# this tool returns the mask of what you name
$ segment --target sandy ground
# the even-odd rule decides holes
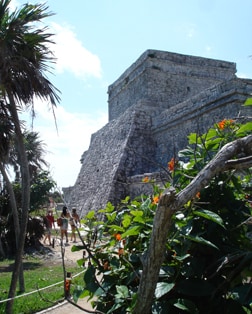
[[[83,299],[78,302],[78,306],[82,307],[82,309],[80,309],[75,306],[71,304],[67,301],[65,301],[61,304],[50,308],[40,312],[35,313],[38,314],[43,314],[47,313],[56,314],[66,314],[91,313],[95,313],[94,309],[92,307],[88,302]]]
[[[38,314],[42,314],[46,313],[57,314],[92,313],[94,313],[94,309],[92,308],[91,304],[84,299],[80,299],[77,304],[84,309],[79,309],[67,301],[65,301],[58,305],[36,313]],[[81,241],[77,239],[77,243],[69,242],[68,245],[65,245],[65,241],[63,241],[64,259],[66,266],[75,264],[77,260],[82,258],[83,251],[71,252],[71,248],[73,244],[81,245]],[[55,245],[53,249],[48,245],[44,245],[52,251],[48,256],[45,261],[45,263],[55,264],[62,263],[62,258],[60,241],[59,236],[55,238]]]

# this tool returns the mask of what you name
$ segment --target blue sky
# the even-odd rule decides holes
[[[83,152],[88,149],[91,134],[107,123],[107,89],[146,49],[154,49],[236,62],[238,76],[252,78],[252,37],[251,22],[252,0],[239,0],[130,0],[126,1],[118,0],[74,0],[70,1],[48,0],[46,3],[55,15],[45,20],[47,24],[55,35],[56,44],[52,47],[58,62],[49,78],[61,92],[61,101],[55,110],[59,131],[58,135],[53,122],[53,117],[46,104],[36,101],[36,107],[37,117],[34,122],[34,130],[40,132],[41,138],[47,145],[48,153],[46,157],[50,164],[51,173],[59,188],[70,186],[75,183],[81,166],[79,161]],[[18,0],[12,0],[12,5],[18,7],[27,1]],[[27,0],[33,4],[41,1]],[[31,121],[27,118],[29,126]]]

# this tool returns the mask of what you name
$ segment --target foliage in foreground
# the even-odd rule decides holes
[[[168,235],[163,262],[155,292],[151,313],[251,313],[252,307],[252,287],[251,283],[252,271],[251,266],[252,258],[251,229],[250,223],[251,211],[251,170],[242,171],[229,171],[216,175],[209,184],[173,216],[173,226]],[[106,221],[97,221],[94,211],[90,211],[83,222],[88,226],[89,238],[98,239],[95,245],[73,247],[73,250],[87,249],[88,254],[86,258],[88,266],[84,276],[84,285],[76,287],[74,294],[75,299],[88,296],[93,300],[93,305],[98,310],[105,313],[131,313],[135,303],[142,270],[141,260],[147,250],[153,225],[153,221],[159,199],[164,187],[158,186],[145,177],[142,184],[152,184],[154,193],[150,196],[142,196],[132,201],[128,198],[122,201],[122,205],[119,211],[110,204],[99,212],[104,214]],[[191,134],[189,138],[189,145],[186,149],[179,152],[178,158],[174,158],[167,164],[172,178],[165,187],[173,185],[178,192],[185,188],[196,175],[214,156],[226,143],[251,133],[252,123],[239,124],[232,120],[223,120],[203,135]],[[82,264],[83,260],[78,261]]]
[[[2,191],[0,198],[0,238],[2,245],[3,252],[5,257],[9,257],[14,255],[16,251],[15,232],[15,226],[13,222],[13,215],[10,214],[11,210],[10,211],[11,206],[9,200],[9,194]],[[30,214],[34,213],[35,209],[42,207],[42,205],[47,204],[49,194],[51,189],[55,187],[55,183],[50,177],[48,171],[40,171],[33,179],[31,186],[31,203]],[[38,241],[42,239],[44,232],[44,227],[42,221],[39,217],[33,217],[29,215],[27,226],[25,244],[25,250],[30,247],[35,247],[39,245]],[[18,208],[21,208],[21,187],[20,183],[13,183],[13,188],[15,193],[16,201],[18,205]],[[20,220],[22,212],[19,210],[18,214]],[[0,252],[0,258],[4,258],[3,257]]]

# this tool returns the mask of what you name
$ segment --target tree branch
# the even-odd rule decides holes
[[[236,169],[242,169],[252,167],[252,156],[248,156],[248,157],[239,158],[234,160],[230,160],[226,161],[226,166],[229,166]]]

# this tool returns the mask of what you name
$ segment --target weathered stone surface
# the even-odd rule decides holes
[[[81,157],[82,166],[74,187],[63,190],[70,207],[76,207],[81,215],[93,209],[97,210],[103,208],[109,200],[115,205],[128,195],[134,197],[144,192],[148,194],[151,190],[149,185],[144,185],[141,181],[145,175],[155,178],[160,184],[169,177],[165,170],[168,162],[178,151],[187,145],[187,135],[192,132],[203,132],[215,123],[223,119],[248,119],[252,117],[251,107],[243,107],[244,100],[252,94],[252,81],[235,77],[236,67],[234,63],[197,57],[181,55],[162,51],[147,50],[116,82],[109,87],[109,123],[92,136],[89,148]]]
[[[116,119],[128,108],[134,105],[140,100],[144,100],[151,101],[153,106],[165,108],[169,108],[197,94],[203,90],[218,83],[235,77],[236,67],[234,63],[210,59],[154,50],[148,50],[142,54],[138,60],[130,67],[108,88],[109,100],[109,120]]]

